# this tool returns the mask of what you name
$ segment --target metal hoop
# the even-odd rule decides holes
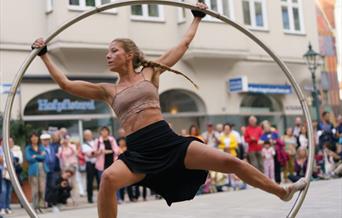
[[[314,157],[314,146],[312,121],[310,116],[309,109],[304,97],[302,90],[285,64],[269,47],[252,33],[241,25],[218,13],[211,10],[200,10],[205,13],[218,19],[232,26],[244,34],[260,46],[263,50],[269,54],[282,70],[293,87],[302,107],[308,128],[309,150],[308,170],[306,172],[305,178],[309,181],[312,173]],[[9,171],[10,177],[16,193],[21,201],[30,217],[34,218],[38,218],[38,216],[30,205],[23,192],[17,179],[10,155],[9,144],[9,126],[12,108],[16,92],[20,83],[23,78],[24,74],[40,50],[33,50],[26,59],[17,73],[13,81],[13,85],[11,88],[6,101],[3,124],[4,128],[3,132],[5,160]],[[58,29],[46,38],[46,43],[48,43],[60,33],[72,25],[85,18],[106,10],[126,6],[145,4],[151,4],[166,5],[184,8],[192,10],[198,7],[185,3],[168,0],[130,0],[128,1],[118,1],[114,3],[109,3],[85,12],[61,25]],[[309,182],[306,188],[299,194],[287,217],[295,217],[299,210],[306,196],[310,182]]]

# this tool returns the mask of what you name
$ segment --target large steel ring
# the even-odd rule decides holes
[[[210,10],[200,10],[205,13],[218,19],[232,26],[244,34],[256,43],[266,52],[267,52],[278,65],[284,73],[292,85],[299,100],[307,123],[309,140],[309,154],[308,169],[306,172],[305,178],[309,181],[312,173],[314,157],[314,142],[312,122],[310,115],[309,109],[302,91],[300,87],[284,62],[263,42],[252,33],[241,25],[214,11]],[[13,81],[13,84],[8,95],[5,107],[3,124],[4,128],[3,127],[4,148],[5,160],[8,167],[11,180],[16,193],[30,217],[37,218],[38,216],[30,205],[21,188],[15,173],[10,156],[9,143],[9,129],[11,112],[16,92],[24,75],[24,74],[40,50],[37,49],[32,51],[26,59],[17,73]],[[189,9],[197,9],[194,5],[170,0],[130,0],[128,1],[118,1],[100,6],[96,7],[93,9],[85,12],[61,25],[59,28],[46,38],[46,43],[48,43],[60,33],[72,25],[90,16],[106,10],[126,6],[142,4],[153,4],[174,6]],[[298,196],[294,204],[286,217],[295,217],[301,207],[307,193],[309,184]]]

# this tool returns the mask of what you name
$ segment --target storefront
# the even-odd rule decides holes
[[[183,129],[187,129],[193,124],[203,128],[204,126],[204,121],[207,114],[205,104],[201,98],[193,92],[181,89],[173,89],[164,92],[160,94],[160,101],[162,112],[165,118],[172,126],[175,131],[179,133]]]
[[[40,130],[54,129],[63,127],[67,128],[72,137],[78,139],[84,129],[89,129],[97,133],[100,126],[108,126],[112,129],[114,129],[114,123],[111,110],[105,103],[98,101],[80,98],[69,94],[59,89],[55,90],[45,92],[31,99],[25,106],[23,117],[24,121],[35,129]]]
[[[235,93],[239,95],[241,99],[240,106],[240,111],[243,116],[243,123],[247,124],[249,115],[253,114],[257,117],[259,121],[268,120],[274,125],[282,132],[287,125],[287,121],[285,117],[285,111],[283,103],[285,96],[292,94],[292,86],[285,84],[266,84],[248,83],[248,78],[243,76],[241,77],[230,78],[227,82],[228,90],[229,93]]]

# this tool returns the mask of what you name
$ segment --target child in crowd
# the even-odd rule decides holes
[[[274,171],[274,159],[275,151],[273,147],[271,146],[271,142],[267,140],[267,141],[264,142],[264,146],[262,150],[263,161],[264,165],[264,174],[269,178],[273,180],[275,179]]]

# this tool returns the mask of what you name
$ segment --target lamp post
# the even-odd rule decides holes
[[[316,118],[318,122],[320,118],[320,103],[318,97],[318,92],[316,84],[316,77],[315,72],[319,65],[322,57],[321,55],[313,50],[312,47],[311,43],[309,43],[308,49],[309,49],[303,56],[307,63],[309,69],[311,73],[312,80],[313,86],[313,90],[312,95],[315,109],[316,113]]]

